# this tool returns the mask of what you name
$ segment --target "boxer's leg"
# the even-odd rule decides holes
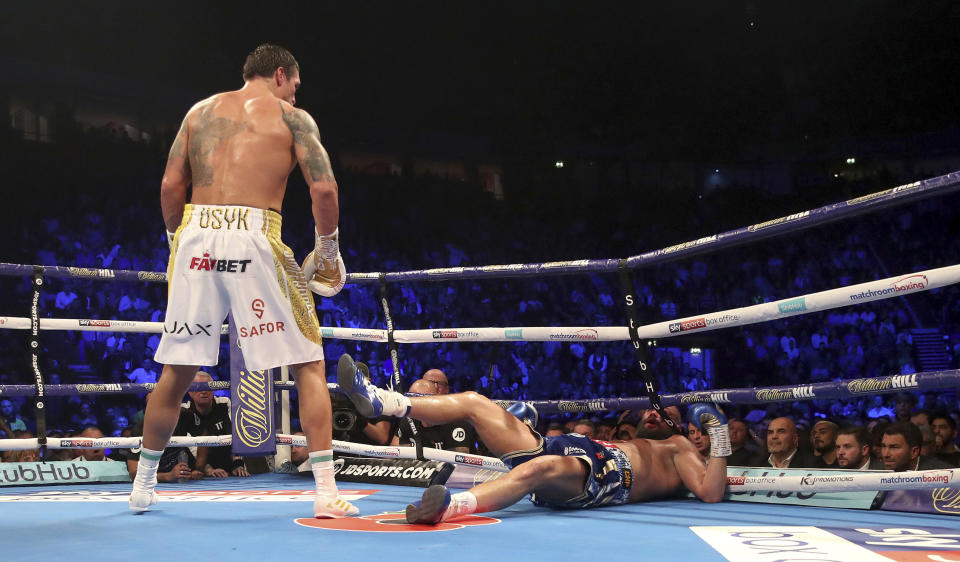
[[[169,440],[178,422],[181,404],[188,389],[192,383],[199,367],[182,365],[164,365],[159,379],[147,403],[144,417],[142,447],[152,450],[162,451]]]
[[[334,475],[332,443],[332,408],[326,381],[325,361],[321,360],[298,365],[293,367],[299,399],[299,414],[302,428],[307,440],[307,448],[312,471],[314,475],[317,495],[314,504],[314,516],[320,518],[335,518],[358,515],[359,509],[340,498]]]
[[[483,483],[467,491],[451,495],[444,486],[433,486],[426,491],[420,501],[407,507],[406,518],[409,523],[431,524],[465,515],[499,510],[514,504],[530,493],[536,493],[538,498],[553,503],[560,504],[583,493],[588,473],[587,465],[578,458],[553,455],[544,455],[521,464],[500,478]]]
[[[129,501],[130,510],[140,512],[145,511],[152,505],[157,504],[157,496],[154,490],[157,483],[157,471],[162,453],[178,422],[181,405],[184,395],[194,379],[198,366],[165,365],[155,388],[148,398],[144,419],[142,444],[140,455]]]
[[[468,420],[476,431],[479,439],[494,455],[500,456],[516,451],[536,449],[540,444],[540,439],[530,431],[525,424],[498,405],[482,395],[472,391],[457,394],[430,396],[410,397],[410,417],[433,425],[437,425],[462,420]]]
[[[396,392],[380,389],[367,382],[350,356],[345,353],[338,362],[338,384],[365,417],[376,417],[383,415],[398,417],[411,417],[433,425],[438,425],[455,421],[466,420],[473,425],[479,438],[493,454],[500,456],[517,451],[535,450],[540,446],[540,438],[530,431],[526,425],[501,407],[476,392],[469,392],[447,395],[407,397]]]
[[[292,367],[299,400],[299,414],[302,428],[307,440],[308,451],[328,450],[332,448],[332,408],[325,373],[325,362],[321,360]]]

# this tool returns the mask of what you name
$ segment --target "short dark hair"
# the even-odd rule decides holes
[[[922,444],[922,434],[919,428],[915,425],[909,422],[896,422],[887,427],[882,434],[887,435],[902,435],[909,447],[920,447]]]
[[[921,409],[916,409],[911,412],[911,417],[919,415],[926,415],[931,422],[933,414],[931,410],[923,408],[919,408]]]
[[[870,433],[862,426],[848,426],[840,429],[837,435],[852,435],[861,447],[865,445],[872,447],[872,441]]]
[[[934,420],[940,419],[944,419],[953,431],[956,431],[957,427],[957,423],[955,419],[948,413],[944,411],[939,411],[933,413],[930,420],[932,425]]]
[[[288,50],[277,45],[265,43],[260,45],[248,54],[243,67],[243,80],[249,80],[257,76],[268,78],[272,77],[277,68],[282,67],[288,76],[294,68],[299,72],[299,66],[296,60]]]

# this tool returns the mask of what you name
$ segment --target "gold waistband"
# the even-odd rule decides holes
[[[244,232],[259,232],[264,235],[272,237],[279,237],[282,223],[282,216],[274,210],[235,205],[201,205],[187,204],[184,209],[183,226],[192,225],[202,229]]]

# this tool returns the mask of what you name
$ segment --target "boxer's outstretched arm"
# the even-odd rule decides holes
[[[171,232],[176,231],[182,220],[186,199],[187,189],[192,180],[192,175],[187,150],[189,138],[189,131],[187,120],[190,114],[188,113],[183,122],[180,129],[172,143],[161,184],[161,206],[166,229]]]
[[[675,466],[683,484],[702,501],[709,503],[716,503],[723,499],[727,481],[727,465],[725,457],[711,457],[709,464],[705,465],[703,458],[688,439],[679,436],[672,438],[676,441],[677,451],[674,457]]]
[[[282,117],[293,136],[294,150],[304,177],[309,186],[312,202],[312,209],[318,234],[323,235],[329,234],[337,230],[339,219],[338,186],[333,174],[329,156],[320,141],[319,130],[314,120],[306,111],[294,108],[285,102],[281,102]]]

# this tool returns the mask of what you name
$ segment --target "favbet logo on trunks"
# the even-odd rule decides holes
[[[203,257],[195,257],[191,258],[189,269],[200,271],[211,271],[235,273],[238,272],[245,272],[247,265],[253,261],[249,259],[241,260],[232,259],[226,260],[220,260],[212,258],[208,252],[204,252]]]

